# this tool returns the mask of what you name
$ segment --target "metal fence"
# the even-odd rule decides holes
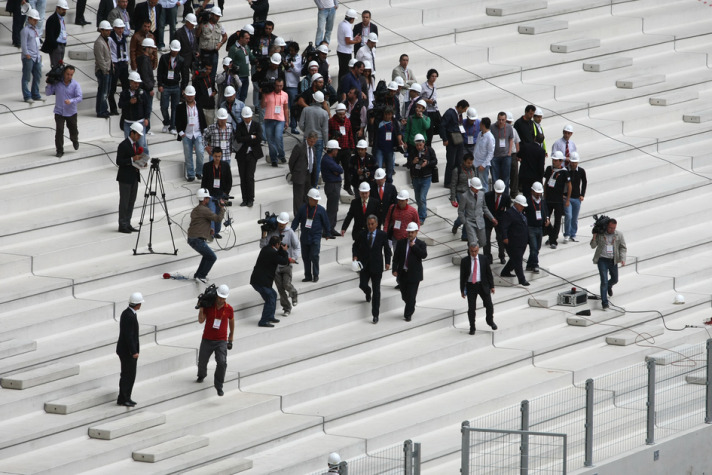
[[[466,459],[470,470],[476,465],[476,473],[565,473],[566,466],[576,469],[610,458],[703,423],[712,423],[712,338],[705,343],[686,345],[646,359],[645,363],[635,365],[588,380],[582,385],[577,385],[541,396],[464,423],[462,453],[463,474],[474,473],[466,470]],[[556,437],[566,434],[563,448]],[[472,438],[475,431],[478,435],[481,440]],[[470,438],[465,440],[466,427]],[[534,440],[529,434],[538,434]]]
[[[410,440],[406,440],[403,444],[398,444],[342,462],[339,467],[338,475],[420,475],[420,464],[421,452],[420,443],[414,443]],[[308,475],[322,475],[326,473],[324,469]]]

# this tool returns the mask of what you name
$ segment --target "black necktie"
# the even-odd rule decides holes
[[[369,247],[371,248],[373,245],[374,237],[374,233],[372,232],[370,233],[369,234]]]

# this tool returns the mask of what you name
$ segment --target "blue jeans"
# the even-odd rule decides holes
[[[143,147],[145,154],[149,155],[149,151],[146,140],[146,134],[145,136],[147,130],[145,126],[144,127],[142,121],[139,122],[143,127],[143,131],[144,135],[140,136],[137,142],[138,146]],[[125,138],[128,138],[131,130],[131,124],[125,121],[124,124],[124,132]]]
[[[564,208],[565,220],[564,232],[564,236],[567,236],[573,239],[576,235],[578,227],[578,217],[581,205],[580,199],[570,198],[569,202],[569,206]]]
[[[326,41],[329,45],[333,27],[336,10],[335,8],[330,8],[326,9],[320,9],[318,12],[318,21],[314,47],[318,47],[322,41]]]
[[[427,216],[427,196],[431,183],[432,177],[428,176],[423,178],[417,177],[413,178],[412,182],[415,196],[418,207],[418,214],[421,222],[424,222]]]
[[[314,243],[314,244],[301,241],[301,253],[304,267],[305,277],[307,279],[311,279],[319,276],[319,264],[320,242]]]
[[[111,74],[105,74],[101,71],[96,71],[96,75],[98,83],[98,87],[95,107],[97,116],[109,115],[108,94],[111,86],[112,76]]]
[[[198,238],[189,238],[187,242],[195,251],[202,255],[202,258],[194,277],[199,278],[206,278],[217,258],[213,250],[209,246],[205,240]]]
[[[23,56],[22,61],[22,74],[21,85],[23,97],[26,100],[31,98],[38,100],[41,98],[39,88],[42,72],[42,65],[41,61],[34,61]],[[32,81],[31,86],[31,90],[28,89],[28,84]]]
[[[273,164],[278,163],[278,161],[285,161],[285,155],[283,143],[283,134],[285,127],[285,122],[283,121],[269,119],[265,119],[264,124],[265,132],[266,132],[265,136],[268,143],[270,157]]]
[[[314,153],[316,164],[315,162],[316,172],[315,182],[311,184],[313,188],[319,188],[319,179],[321,167],[321,163],[323,151],[324,142],[322,139],[318,139],[315,144],[314,149]]]
[[[512,159],[511,156],[506,156],[502,157],[493,157],[491,164],[491,168],[492,178],[494,182],[500,179],[505,183],[505,189],[504,194],[509,195],[510,174],[511,164]]]
[[[292,113],[292,109],[295,101],[298,94],[298,87],[285,87],[284,90],[288,95],[288,101],[289,99],[288,105],[289,109],[290,121],[289,126],[293,132],[297,130],[297,121],[296,116]]]
[[[211,196],[211,200],[208,203],[208,207],[212,212],[216,214],[220,211],[217,203],[217,199]],[[213,229],[214,233],[217,234],[221,231],[221,221],[214,222],[214,220],[211,224],[211,229]]]
[[[174,86],[164,86],[160,101],[160,106],[163,119],[163,125],[167,126],[171,129],[175,129],[175,116],[176,108],[180,100],[181,94],[180,85],[176,85]],[[168,109],[170,101],[170,116]]]
[[[204,145],[202,136],[191,138],[184,136],[182,140],[184,154],[185,170],[188,178],[194,178],[196,174],[196,168],[199,175],[202,175],[203,163],[203,155]],[[193,150],[195,150],[196,159],[195,162],[195,170],[193,164]]]
[[[539,262],[538,257],[543,237],[543,229],[538,226],[536,227],[530,226],[528,227],[529,239],[529,249],[530,251],[526,266],[528,269],[535,268],[539,266]]]
[[[478,166],[475,166],[475,173],[478,178],[480,178],[483,188],[482,192],[485,193],[489,190],[488,186],[488,182],[490,171],[490,166],[485,167],[484,171],[480,171]]]
[[[163,7],[158,19],[157,32],[157,45],[159,49],[165,46],[164,35],[166,23],[169,25],[169,41],[175,38],[177,15],[178,7],[168,8]]]
[[[43,37],[46,10],[46,6],[47,0],[28,0],[32,8],[37,10],[40,16],[40,20],[38,21],[36,26],[40,37]]]
[[[608,305],[608,289],[612,288],[618,281],[618,268],[613,259],[600,257],[597,263],[600,277],[600,290],[602,305]],[[608,275],[610,272],[610,279]]]
[[[249,85],[249,76],[245,76],[247,77],[240,77],[241,82],[242,86],[238,92],[238,98],[241,102],[245,102],[245,100],[247,97]]]
[[[267,287],[252,285],[253,289],[257,291],[265,302],[263,308],[262,314],[259,323],[262,324],[268,323],[275,319],[277,292],[271,287]]]
[[[385,168],[386,174],[386,179],[387,183],[392,183],[394,179],[392,179],[394,171],[394,153],[392,149],[389,151],[385,151],[379,148],[373,148],[373,155],[379,169],[380,168]]]

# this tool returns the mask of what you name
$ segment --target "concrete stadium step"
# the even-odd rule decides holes
[[[193,475],[229,475],[246,471],[252,468],[253,464],[252,460],[235,458],[224,459],[217,462],[207,464],[195,469],[183,473]]]
[[[619,56],[617,57],[610,57],[599,60],[593,59],[588,62],[583,62],[583,70],[589,72],[600,72],[629,67],[633,65],[633,58],[625,56]]]
[[[23,390],[73,376],[78,375],[80,371],[79,365],[70,365],[58,363],[34,369],[27,371],[3,376],[1,380],[1,384],[3,388],[10,389]]]
[[[135,461],[152,463],[159,462],[165,459],[190,452],[204,447],[209,444],[209,438],[187,435],[154,446],[132,452],[132,456]]]
[[[0,341],[0,360],[29,352],[35,351],[37,347],[37,342],[33,340],[9,339],[8,340]]]
[[[48,302],[54,299],[67,297],[71,296],[71,282],[67,279],[37,276],[30,273],[25,273],[4,279],[0,279],[0,285],[2,285],[2,290],[0,290],[0,312],[4,313],[16,311],[29,304],[28,302],[36,303]]]
[[[105,388],[98,388],[69,395],[63,398],[44,403],[44,409],[46,413],[61,414],[65,415],[114,401],[116,397],[116,391]]]
[[[91,427],[89,427],[88,432],[89,437],[96,439],[109,440],[137,432],[155,426],[165,424],[166,418],[164,414],[155,413],[144,411],[127,417]]]

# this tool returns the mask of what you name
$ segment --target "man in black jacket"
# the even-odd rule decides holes
[[[120,125],[123,129],[125,138],[129,137],[132,125],[137,124],[141,125],[142,129],[142,133],[139,139],[139,146],[143,147],[146,154],[150,153],[149,152],[143,132],[148,127],[150,112],[149,96],[144,89],[140,88],[142,80],[138,72],[132,71],[129,75],[129,88],[123,90],[120,95],[118,106],[122,110],[121,114]]]
[[[141,293],[135,292],[130,296],[129,305],[122,313],[120,319],[120,331],[116,347],[116,353],[119,357],[121,362],[121,369],[119,385],[119,394],[117,400],[117,405],[132,407],[137,403],[131,399],[132,391],[136,376],[137,360],[139,356],[139,327],[137,319],[137,312],[141,307],[144,300]]]
[[[362,22],[354,25],[353,30],[353,37],[360,36],[363,40],[359,43],[354,44],[354,57],[356,57],[356,54],[361,47],[366,44],[366,42],[370,33],[374,33],[378,36],[378,26],[371,22],[371,12],[368,10],[364,10],[362,13]]]
[[[177,105],[180,102],[182,77],[184,72],[183,57],[179,55],[181,47],[179,40],[173,40],[170,44],[170,53],[162,55],[159,61],[157,72],[157,78],[158,90],[161,94],[160,106],[163,119],[163,133],[177,134],[175,114]],[[169,116],[169,102],[171,107]]]
[[[119,182],[119,189],[120,197],[118,214],[119,218],[119,232],[128,234],[139,230],[131,226],[131,219],[140,179],[140,172],[138,168],[134,167],[133,163],[141,159],[142,154],[138,142],[139,138],[143,135],[141,123],[135,123],[131,125],[130,136],[120,143],[117,150],[117,157],[116,162],[118,169],[116,181]]]
[[[497,180],[494,184],[494,189],[485,193],[485,205],[498,222],[500,222],[504,214],[511,205],[511,198],[505,192],[506,186],[503,180]],[[488,258],[490,265],[493,261],[493,257],[491,253],[491,234],[494,227],[495,233],[498,248],[498,253],[501,264],[505,264],[505,247],[502,241],[500,226],[494,226],[490,220],[485,220],[485,225],[486,243],[484,249],[484,255]]]
[[[199,54],[199,48],[195,28],[198,24],[197,19],[194,14],[190,13],[184,17],[184,26],[176,30],[175,39],[180,42],[180,54],[183,59],[183,65],[184,69],[182,77],[181,89],[185,89],[191,77],[191,69],[198,60]]]
[[[486,256],[478,254],[479,248],[477,242],[470,242],[468,249],[468,255],[461,260],[460,269],[460,287],[461,295],[463,299],[467,298],[468,306],[468,318],[470,326],[469,334],[474,335],[476,330],[475,323],[477,295],[481,297],[484,306],[486,310],[486,322],[493,330],[497,330],[497,326],[494,322],[494,312],[491,295],[495,293],[494,282],[489,260]]]
[[[371,187],[371,195],[379,200],[379,207],[377,213],[379,227],[384,224],[386,215],[391,205],[397,204],[397,200],[396,198],[398,193],[396,187],[391,183],[387,183],[387,176],[385,171],[382,167],[375,170],[374,175],[375,182]]]
[[[348,227],[352,220],[354,221],[352,232],[352,237],[355,241],[361,233],[367,229],[367,217],[378,213],[380,207],[380,203],[378,199],[370,196],[371,186],[366,182],[362,182],[359,187],[359,197],[353,199],[350,204],[349,209],[342,225],[341,232],[341,236],[344,236]]]
[[[268,245],[262,248],[259,255],[250,278],[250,284],[261,296],[265,302],[260,320],[257,326],[264,327],[274,327],[273,323],[279,323],[275,316],[277,293],[272,287],[274,280],[276,270],[278,265],[286,265],[295,260],[289,260],[286,244],[281,244],[279,236],[272,236],[269,241]]]
[[[523,256],[529,240],[528,232],[527,219],[523,212],[524,208],[528,207],[526,199],[523,195],[518,195],[513,202],[513,206],[505,213],[502,219],[501,228],[503,242],[507,247],[507,252],[509,256],[509,260],[501,272],[501,277],[514,277],[510,272],[514,270],[518,279],[519,284],[525,286],[530,285],[525,278],[522,266]]]
[[[314,147],[318,138],[318,134],[313,131],[308,133],[303,142],[299,143],[293,148],[289,159],[288,164],[292,179],[293,193],[293,211],[295,216],[302,205],[307,203],[307,191],[312,188],[312,183],[316,182],[316,159]]]
[[[444,181],[444,187],[449,188],[452,174],[452,170],[460,166],[465,152],[463,136],[465,130],[462,121],[462,115],[466,112],[469,107],[469,103],[463,99],[458,102],[455,108],[448,109],[443,115],[441,122],[441,129],[439,132],[446,148],[446,161]]]
[[[255,193],[254,189],[256,164],[259,159],[263,157],[263,153],[261,144],[262,140],[262,129],[258,123],[253,120],[253,114],[252,109],[248,107],[244,107],[241,113],[243,121],[238,126],[235,135],[235,141],[237,142],[236,159],[240,176],[240,183],[242,198],[241,206],[252,207],[254,203]]]
[[[423,271],[422,260],[427,257],[427,245],[422,241],[417,239],[419,227],[417,223],[411,221],[406,228],[408,237],[397,242],[394,252],[392,273],[397,279],[402,299],[405,303],[404,317],[407,322],[410,322],[415,309],[416,300],[419,284],[423,279]]]
[[[518,188],[524,195],[528,194],[534,182],[542,182],[545,169],[546,154],[541,145],[544,139],[544,134],[538,134],[533,142],[529,143],[521,142],[519,151],[517,155],[517,159],[519,163],[518,182]]]
[[[144,22],[149,22],[151,25],[150,31],[155,39],[157,36],[157,30],[162,7],[157,0],[147,0],[147,1],[137,4],[131,16],[132,26],[134,31],[138,30]]]
[[[211,149],[213,160],[207,163],[203,166],[202,173],[201,188],[207,189],[210,193],[211,199],[208,206],[213,213],[218,213],[220,200],[228,200],[229,195],[232,187],[232,177],[229,162],[222,160],[222,150],[218,146]],[[220,239],[221,221],[212,222],[213,236],[216,239]]]
[[[41,51],[48,54],[50,57],[51,68],[54,68],[62,62],[63,62],[68,34],[65,22],[65,17],[68,7],[66,0],[58,0],[55,12],[48,18],[46,22],[44,43],[42,44]]]
[[[380,287],[382,275],[384,268],[384,254],[385,256],[385,270],[390,270],[391,252],[386,233],[378,229],[378,218],[371,213],[367,219],[367,229],[363,230],[354,241],[352,248],[353,260],[361,263],[359,288],[365,293],[367,302],[371,302],[372,315],[374,324],[378,323],[379,319],[380,299]],[[369,279],[372,284],[372,289],[368,286]]]

